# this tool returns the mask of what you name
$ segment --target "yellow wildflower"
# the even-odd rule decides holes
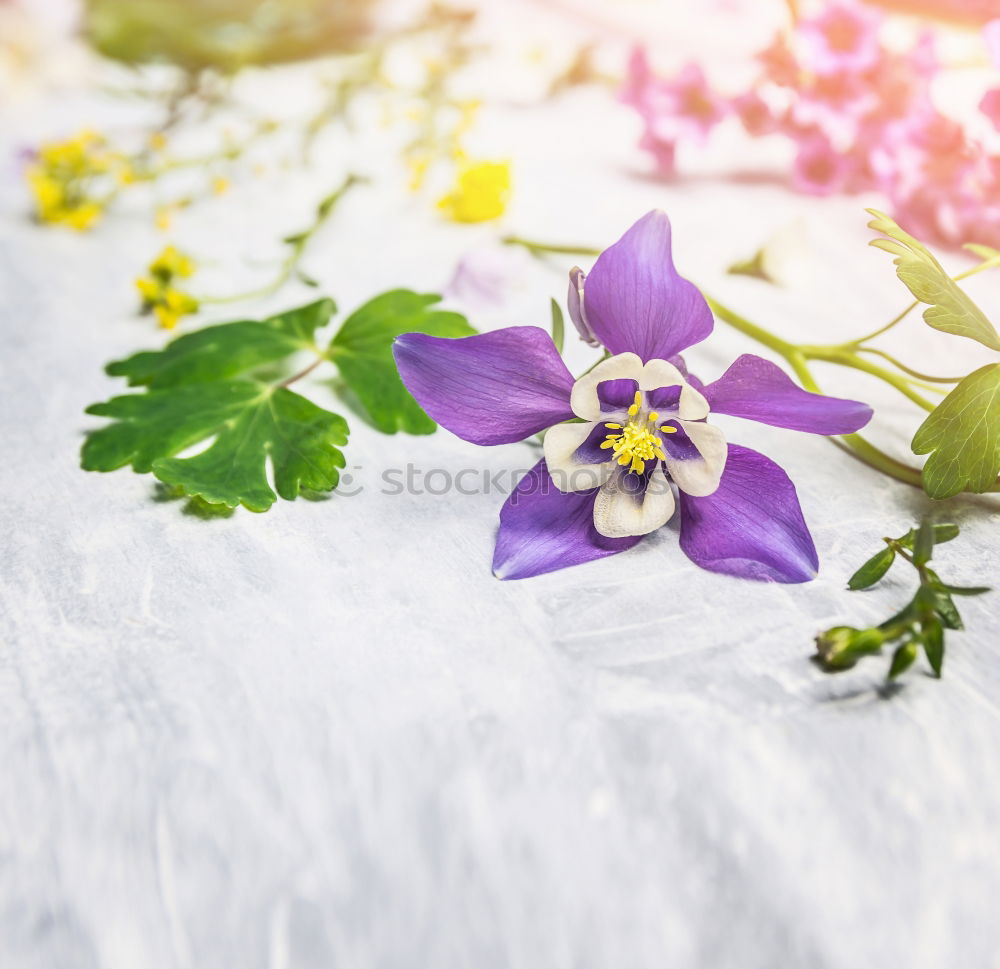
[[[173,207],[168,205],[161,205],[156,208],[155,215],[155,223],[158,229],[162,231],[167,231],[171,226],[173,218]]]
[[[100,217],[114,193],[114,183],[122,178],[120,167],[125,163],[123,157],[110,150],[102,136],[88,128],[67,141],[46,143],[39,147],[34,163],[27,168],[26,179],[34,197],[37,218],[42,222],[66,226],[81,231],[91,228]]]
[[[154,277],[163,279],[168,281],[176,276],[187,278],[193,275],[196,267],[192,258],[172,245],[167,245],[159,254],[149,266],[149,271]]]
[[[175,279],[190,277],[197,267],[192,259],[172,245],[167,245],[148,266],[148,275],[136,279],[135,283],[142,299],[142,313],[154,313],[161,327],[172,330],[182,317],[197,312],[199,305],[194,297],[174,285]]]
[[[198,305],[197,301],[188,294],[170,287],[164,291],[162,301],[153,307],[153,311],[161,327],[165,329],[174,329],[182,316],[188,315],[197,311]]]
[[[224,177],[219,176],[212,178],[212,190],[215,195],[222,195],[226,193],[230,186],[229,180]]]
[[[459,157],[457,178],[453,190],[438,201],[439,208],[453,221],[471,223],[497,219],[504,213],[509,199],[511,184],[511,167],[509,162],[469,161]]]

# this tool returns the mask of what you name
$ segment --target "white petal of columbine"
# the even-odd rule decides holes
[[[566,493],[593,489],[602,486],[614,472],[616,466],[607,459],[601,464],[580,463],[574,456],[575,452],[588,439],[596,423],[569,423],[556,425],[546,431],[543,446],[544,455],[549,473],[559,490]]]
[[[626,472],[616,474],[603,485],[596,498],[594,509],[594,522],[596,530],[605,537],[614,538],[645,535],[663,526],[672,517],[675,507],[675,499],[670,485],[661,466],[657,466],[651,474],[644,494],[638,495],[625,489]]]
[[[582,419],[595,422],[607,418],[603,413],[597,391],[598,386],[602,381],[618,379],[632,379],[638,381],[643,373],[643,364],[641,358],[633,353],[624,353],[609,358],[603,361],[576,381],[571,392],[570,406],[574,413]]]
[[[702,420],[708,416],[710,411],[710,406],[706,398],[695,388],[688,384],[684,383],[681,390],[678,408],[678,416],[681,420],[698,421]]]
[[[659,359],[652,359],[644,365],[639,381],[639,389],[645,391],[653,390],[662,387],[683,385],[685,381],[679,369],[669,362]]]
[[[680,386],[681,390],[677,413],[678,417],[685,420],[702,420],[708,416],[710,409],[708,402],[702,394],[687,383],[679,369],[668,361],[653,359],[645,364],[639,383],[639,390],[650,391],[665,387]]]
[[[667,468],[672,478],[681,490],[694,497],[702,497],[712,494],[718,489],[728,454],[728,449],[724,435],[717,427],[704,423],[680,420],[679,424],[701,455],[700,459],[683,460],[673,457],[665,448]]]

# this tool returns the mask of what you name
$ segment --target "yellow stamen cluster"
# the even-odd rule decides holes
[[[128,166],[123,156],[110,150],[104,138],[94,131],[85,130],[69,140],[44,144],[38,150],[35,160],[26,170],[26,179],[34,197],[37,217],[41,222],[66,226],[81,231],[89,229],[98,221],[114,192],[114,185],[120,182]]]
[[[199,305],[196,299],[173,284],[176,279],[189,277],[195,272],[195,262],[173,246],[166,246],[148,267],[148,275],[137,279],[136,286],[142,298],[142,312],[153,312],[162,328],[173,329],[183,316],[197,312]]]
[[[662,448],[662,442],[656,431],[665,434],[675,433],[677,428],[670,425],[657,426],[659,414],[653,410],[643,420],[638,419],[642,400],[641,392],[636,391],[633,404],[627,409],[630,420],[626,425],[611,422],[605,423],[605,427],[611,430],[599,447],[603,449],[611,449],[618,464],[637,474],[644,473],[646,462],[656,459],[665,460],[666,456]]]

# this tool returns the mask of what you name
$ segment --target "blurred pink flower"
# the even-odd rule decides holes
[[[745,130],[751,135],[756,137],[772,133],[778,130],[780,126],[780,120],[765,99],[756,90],[751,90],[734,98],[730,102],[732,110],[740,120]]]
[[[644,118],[666,126],[660,133],[660,140],[669,141],[688,136],[702,143],[711,131],[727,114],[728,104],[712,90],[700,65],[693,63],[686,64],[675,77],[670,80],[656,77],[652,74],[645,49],[637,48],[632,52],[623,100],[635,107]]]
[[[794,188],[806,194],[827,195],[843,190],[851,174],[852,164],[849,158],[837,150],[825,136],[818,133],[803,140],[800,144],[792,175]]]
[[[1000,19],[990,21],[983,27],[983,36],[991,58],[995,66],[1000,67]]]
[[[987,116],[998,129],[1000,129],[1000,88],[995,88],[986,92],[979,104],[980,111]]]
[[[778,135],[793,143],[796,157],[788,178],[794,189],[811,194],[881,192],[888,198],[890,210],[915,233],[945,244],[971,240],[1000,245],[1000,156],[963,125],[934,106],[931,88],[941,69],[932,32],[924,29],[908,47],[886,47],[880,41],[882,18],[853,2],[835,0],[820,15],[801,21],[790,33],[780,32],[756,58],[760,69],[741,90],[720,92],[711,87],[699,65],[690,64],[671,79],[656,76],[644,51],[634,51],[624,100],[637,109],[644,124],[640,146],[653,155],[660,173],[673,175],[679,151],[704,143],[717,123],[729,113],[736,116],[749,136]],[[1000,86],[984,95],[980,108],[1000,130],[1000,90]],[[1000,19],[985,31],[987,42],[1000,65]]]
[[[871,67],[879,59],[880,47],[878,36],[881,20],[876,14],[853,3],[835,3],[815,17],[801,21],[798,26],[797,37],[802,55],[802,61],[810,71],[822,75],[843,72],[861,72]]]

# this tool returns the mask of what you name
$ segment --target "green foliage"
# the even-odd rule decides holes
[[[982,493],[994,487],[1000,467],[1000,364],[990,364],[965,377],[924,421],[913,438],[912,447],[916,454],[931,453],[923,468],[923,481],[925,489],[932,498],[947,498],[965,490]]]
[[[929,325],[941,331],[973,339],[992,349],[1000,351],[1000,336],[985,315],[943,268],[928,249],[898,226],[891,218],[875,209],[868,209],[874,218],[868,227],[888,237],[872,240],[870,244],[894,255],[898,277],[918,301],[929,306],[922,316]]]
[[[328,324],[335,310],[334,301],[323,299],[260,321],[241,321],[210,326],[173,339],[163,350],[140,352],[124,360],[111,363],[105,368],[108,375],[127,378],[129,386],[145,386],[156,389],[174,387],[190,383],[224,380],[249,373],[262,366],[276,363],[301,350],[318,351],[315,341],[315,332]]]
[[[392,340],[403,333],[417,331],[440,337],[464,337],[476,332],[460,314],[435,308],[441,297],[404,290],[393,290],[376,297],[351,314],[334,337],[327,352],[339,369],[341,377],[360,403],[372,424],[385,433],[394,433],[399,430],[415,434],[431,434],[437,427],[407,391],[398,374],[391,350]]]
[[[551,334],[554,345],[559,353],[563,353],[565,337],[565,326],[563,314],[559,304],[554,298],[550,300],[551,306]]]
[[[85,470],[111,471],[130,465],[138,473],[152,473],[175,493],[195,498],[201,508],[234,508],[240,505],[254,512],[266,511],[278,497],[293,501],[300,493],[332,491],[337,485],[349,428],[345,419],[289,389],[289,385],[327,360],[334,360],[368,416],[381,430],[431,433],[435,428],[400,382],[391,354],[391,342],[400,332],[419,331],[441,336],[461,336],[475,332],[461,315],[433,309],[440,297],[399,290],[378,296],[348,317],[325,352],[318,347],[315,334],[329,323],[335,307],[328,298],[262,320],[222,323],[178,337],[160,351],[145,351],[108,365],[106,372],[144,390],[89,406],[87,413],[112,419],[110,423],[87,434],[80,457]],[[274,376],[305,351],[313,355],[312,364],[291,377]]]
[[[959,535],[958,526],[948,523],[934,524],[927,520],[897,539],[884,539],[886,546],[864,564],[850,579],[848,585],[851,590],[869,588],[881,579],[899,558],[912,564],[918,575],[919,585],[912,599],[902,610],[880,625],[863,629],[847,626],[835,626],[816,637],[818,665],[828,672],[837,672],[851,668],[863,657],[882,653],[884,646],[895,646],[888,673],[888,679],[895,679],[912,666],[922,649],[934,676],[941,677],[945,650],[945,630],[959,630],[964,627],[952,595],[978,595],[990,591],[987,587],[954,587],[943,582],[929,566],[936,545],[952,540]]]
[[[848,588],[854,591],[867,588],[875,584],[884,576],[895,560],[895,552],[893,548],[888,547],[878,552],[858,569],[848,581]]]
[[[88,39],[102,55],[130,63],[167,61],[191,71],[213,68],[227,73],[246,66],[283,62],[356,47],[362,37],[371,3],[364,0],[337,3],[330,0],[285,0],[277,4],[261,0],[200,0],[180,3],[175,0],[86,0],[85,25]]]

